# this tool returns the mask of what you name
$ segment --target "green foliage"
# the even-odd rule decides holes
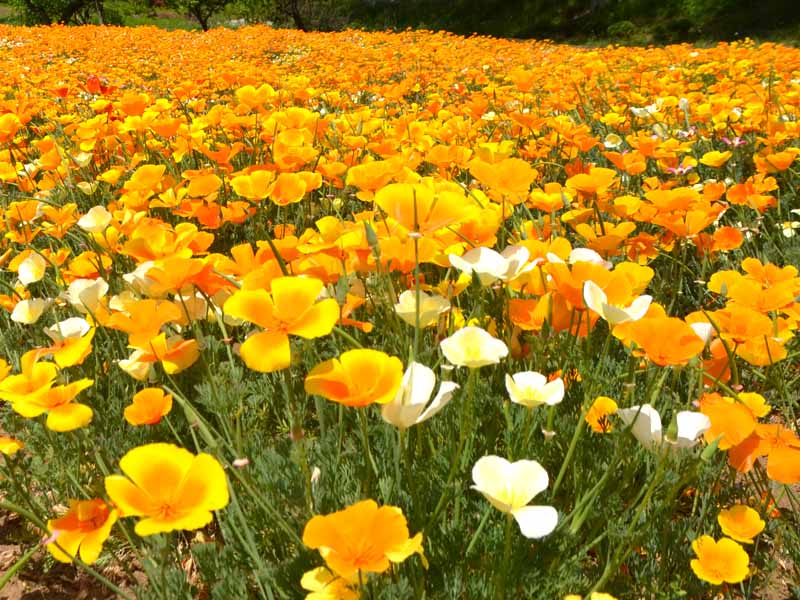
[[[198,22],[204,31],[210,29],[211,18],[221,12],[232,0],[167,0],[167,5],[180,11],[184,11],[194,17]]]
[[[623,20],[611,24],[607,29],[608,36],[614,39],[628,39],[635,33],[637,28],[635,24],[627,20]]]
[[[333,0],[119,0],[11,0],[10,4],[17,10],[17,19],[26,24],[70,23],[153,24],[168,28],[187,27],[179,15],[188,15],[205,30],[224,21],[241,20],[246,23],[270,23],[279,27],[292,27],[304,30],[338,30],[348,27],[362,27],[370,29],[403,29],[409,27],[447,30],[462,34],[478,33],[504,37],[568,39],[609,38],[610,42],[646,43],[650,41],[669,43],[705,39],[719,39],[763,34],[800,25],[800,15],[792,0],[667,0],[657,5],[644,0],[570,0],[562,3],[552,0],[521,0],[517,2],[502,0]],[[175,16],[164,20],[156,17],[156,7],[168,8]]]

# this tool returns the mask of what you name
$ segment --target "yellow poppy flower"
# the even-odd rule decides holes
[[[724,582],[731,583],[738,583],[744,580],[749,574],[749,556],[739,544],[729,538],[723,538],[718,541],[707,535],[703,535],[692,542],[692,547],[698,559],[691,560],[691,568],[697,577],[714,585],[719,585]]]
[[[753,538],[761,532],[765,526],[765,522],[760,517],[757,511],[745,505],[735,505],[728,509],[722,510],[718,516],[718,522],[724,534],[739,542],[753,544]]]
[[[224,312],[229,316],[259,325],[263,330],[247,338],[240,348],[241,356],[249,368],[261,372],[270,372],[285,369],[291,365],[291,350],[288,334],[310,339],[329,335],[339,318],[340,312],[337,301],[330,298],[316,302],[324,284],[320,279],[301,277],[279,277],[271,281],[271,293],[262,289],[237,291],[224,303]]]
[[[105,478],[105,490],[123,517],[134,516],[142,517],[135,526],[136,533],[141,536],[177,530],[190,530],[202,528],[212,520],[212,511],[224,508],[229,502],[228,484],[222,467],[214,456],[203,453],[197,455],[171,444],[157,443],[136,447],[124,455],[120,461],[120,469],[127,475],[110,475]]]

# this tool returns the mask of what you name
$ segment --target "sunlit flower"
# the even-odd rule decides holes
[[[91,421],[93,412],[90,407],[73,401],[80,392],[93,384],[93,380],[84,378],[65,385],[54,386],[57,374],[57,368],[55,364],[47,362],[39,362],[40,352],[35,350],[27,352],[21,359],[22,373],[10,376],[0,382],[0,399],[10,402],[13,410],[25,418],[34,418],[43,414],[47,415],[46,426],[53,431],[66,432],[85,426]]]
[[[407,368],[402,379],[400,388],[392,401],[385,404],[381,407],[381,413],[384,420],[399,428],[404,429],[423,422],[438,413],[450,400],[455,390],[460,386],[452,381],[442,381],[435,397],[429,402],[432,393],[435,385],[435,374],[431,369],[421,363],[411,362]]]
[[[20,300],[14,307],[10,316],[11,320],[21,324],[29,325],[35,323],[39,319],[46,308],[51,305],[51,300],[39,298]]]
[[[63,296],[76,310],[82,313],[94,313],[100,304],[101,300],[106,294],[109,288],[108,283],[102,278],[96,279],[77,279],[70,284]]]
[[[440,347],[446,359],[453,365],[474,368],[499,363],[508,353],[508,348],[504,342],[495,338],[481,327],[467,326],[457,331],[451,336],[440,342]]]
[[[97,560],[102,550],[102,545],[109,536],[111,528],[118,518],[118,512],[100,499],[74,500],[70,502],[70,508],[64,516],[47,521],[48,530],[54,535],[55,541],[47,544],[47,549],[56,560],[67,563],[72,562],[74,557],[79,557],[84,563],[91,564]]]
[[[741,443],[748,438],[755,428],[757,422],[754,414],[748,406],[729,397],[724,397],[714,393],[708,393],[701,396],[699,403],[700,411],[708,417],[711,425],[705,433],[705,438],[708,444],[719,438],[718,447],[722,450],[726,450]]]
[[[700,158],[699,162],[704,165],[715,168],[718,168],[724,165],[732,156],[732,152],[730,151],[721,152],[717,151],[708,151]]]
[[[531,370],[510,375],[506,374],[505,379],[506,390],[508,391],[511,401],[529,408],[545,405],[553,406],[561,402],[563,398],[565,389],[563,380],[559,378],[549,382],[543,374]]]
[[[743,581],[749,574],[749,556],[739,544],[728,538],[723,538],[718,541],[707,535],[703,535],[692,541],[692,547],[698,559],[691,559],[691,568],[697,577],[714,585],[719,585],[724,582],[733,584]]]
[[[482,286],[488,286],[498,280],[508,281],[534,268],[535,263],[527,263],[531,253],[525,246],[507,246],[501,254],[490,248],[480,247],[471,249],[461,256],[450,254],[449,259],[452,266],[465,273],[469,274],[476,273]]]
[[[45,334],[54,342],[49,348],[43,349],[43,354],[52,354],[53,360],[61,369],[68,367],[81,364],[93,349],[91,345],[94,334],[94,330],[85,319],[78,317],[72,317],[44,329]]]
[[[315,516],[306,524],[303,534],[303,543],[311,549],[318,549],[330,570],[341,577],[348,578],[358,573],[382,573],[389,569],[391,563],[401,563],[416,552],[424,557],[422,546],[422,533],[410,537],[405,517],[400,508],[388,505],[380,507],[372,500],[364,500],[335,513]]]
[[[112,214],[103,206],[94,206],[78,220],[77,225],[86,232],[93,233],[102,233],[108,226],[112,219]]]
[[[450,302],[445,298],[441,296],[420,291],[419,323],[422,328],[434,326],[438,323],[440,316],[451,308]],[[398,302],[394,307],[395,311],[402,320],[412,326],[416,326],[416,313],[417,307],[415,290],[406,290],[399,295]]]
[[[765,522],[760,517],[758,512],[746,505],[737,504],[727,509],[720,511],[717,520],[724,534],[739,542],[753,544],[753,538],[761,532],[765,526]]]
[[[203,527],[213,519],[212,511],[224,508],[230,502],[226,477],[221,464],[211,455],[202,453],[195,456],[189,451],[171,444],[155,443],[136,447],[125,454],[120,461],[120,469],[128,476],[112,475],[105,477],[105,490],[122,517],[141,516],[134,529],[138,535],[144,536],[177,530],[191,530]]]
[[[329,335],[341,315],[337,301],[329,298],[316,302],[324,283],[319,279],[300,277],[280,277],[272,280],[270,293],[262,289],[254,290],[239,290],[227,299],[223,307],[226,314],[238,319],[254,323],[263,329],[248,337],[240,347],[241,356],[249,368],[262,372],[270,372],[287,368],[291,363],[290,334],[309,339]]]
[[[623,326],[630,326],[629,333],[631,339],[640,349],[636,352],[643,352],[645,357],[658,366],[683,365],[704,350],[705,343],[690,326],[680,319],[672,317],[645,317],[638,320],[627,323]]]
[[[19,264],[18,271],[18,279],[24,286],[28,286],[29,284],[40,281],[44,276],[48,264],[45,258],[40,253],[32,252]]]
[[[162,333],[146,342],[137,344],[130,344],[130,347],[134,348],[134,352],[129,360],[132,364],[137,362],[142,363],[151,363],[160,362],[165,372],[170,375],[178,373],[188,368],[199,358],[200,352],[197,340],[186,340],[179,336],[168,336]]]
[[[163,416],[169,413],[172,407],[172,396],[163,392],[160,388],[146,388],[133,395],[132,404],[124,408],[124,417],[128,423],[135,426],[155,424],[159,422]]]
[[[305,392],[311,395],[316,395],[347,406],[360,407],[374,403],[383,404],[390,402],[395,398],[403,378],[403,366],[399,358],[371,349],[355,349],[343,353],[338,357],[319,364],[310,371],[305,379]]]
[[[608,303],[608,299],[605,293],[597,284],[590,280],[585,282],[583,290],[583,296],[586,306],[598,314],[612,326],[629,321],[637,321],[643,317],[647,312],[653,297],[647,295],[643,295],[636,298],[629,306],[625,307],[615,306]]]
[[[529,502],[538,494],[547,488],[549,481],[547,473],[538,462],[531,460],[520,460],[512,463],[501,457],[491,455],[480,458],[473,467],[472,474],[474,484],[472,488],[480,492],[496,508],[502,512],[511,514],[517,522],[523,535],[528,538],[542,538],[554,530],[558,521],[558,512],[552,506],[528,506]]]
[[[620,409],[616,412],[626,425],[631,426],[631,432],[644,446],[652,449],[659,446],[664,440],[675,448],[690,448],[697,444],[701,435],[710,428],[711,423],[705,414],[689,411],[682,411],[677,414],[677,438],[673,440],[663,436],[661,419],[658,411],[648,404],[624,409]]]

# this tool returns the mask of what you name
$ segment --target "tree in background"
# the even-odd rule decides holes
[[[210,21],[213,16],[223,11],[232,0],[167,0],[166,4],[174,9],[188,13],[198,21],[203,31],[207,31],[210,26]]]
[[[214,17],[221,14],[250,23],[270,23],[278,27],[292,27],[306,31],[317,30],[327,31],[353,27],[372,29],[404,29],[408,27],[446,30],[467,35],[474,33],[503,37],[569,39],[601,38],[630,43],[657,43],[680,42],[696,39],[726,39],[748,35],[767,33],[800,25],[800,12],[796,8],[797,0],[662,0],[658,4],[648,0],[10,0],[19,10],[21,20],[27,24],[124,23],[124,16],[118,12],[155,16],[155,7],[168,8],[190,16],[206,31]]]
[[[76,23],[86,23],[92,13],[96,14],[99,20],[103,22],[103,0],[15,0],[13,3],[19,10],[25,23],[29,25],[59,23],[69,24]]]

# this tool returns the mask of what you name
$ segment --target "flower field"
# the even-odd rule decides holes
[[[798,325],[800,321],[800,51],[770,43],[595,49],[434,33],[304,33],[255,27],[199,33],[99,27],[2,28],[0,41],[0,518],[21,520],[20,552],[0,577],[0,588],[21,573],[68,562],[120,598],[423,599],[792,598],[800,594],[800,474]]]

